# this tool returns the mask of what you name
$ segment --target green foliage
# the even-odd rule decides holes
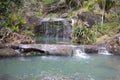
[[[0,10],[1,14],[0,15],[3,15],[11,12],[14,11],[23,6],[23,0],[0,0]]]
[[[115,4],[118,6],[120,6],[120,1],[119,1]]]
[[[54,0],[44,0],[43,3],[46,7],[50,7],[54,2]]]
[[[104,5],[105,6],[105,10],[108,14],[109,12],[109,10],[115,5],[115,1],[111,0],[97,0],[97,4],[98,3],[100,8],[103,9],[104,9]]]
[[[35,36],[35,35],[32,30],[29,30],[25,29],[22,33],[22,34],[26,34],[31,36]]]
[[[71,9],[71,8],[75,8],[73,9],[77,8],[82,5],[82,3],[81,5],[82,1],[72,0],[65,0],[65,2],[67,6],[67,7]]]
[[[41,17],[43,16],[43,12],[41,11],[37,12],[34,13],[38,16]]]
[[[83,25],[81,25],[76,27],[75,27],[73,32],[72,33],[72,41],[73,43],[82,44],[90,44],[96,41],[96,38],[97,32],[95,27],[91,28],[87,28]]]
[[[14,26],[12,29],[13,32],[18,32],[19,31],[19,27],[18,26]]]
[[[95,10],[95,6],[96,0],[90,0],[88,1],[84,1],[84,6],[87,7],[89,11],[93,12]]]
[[[5,23],[4,21],[4,25],[6,28],[10,28],[11,30],[16,32],[20,30],[18,29],[21,29],[22,28],[24,23],[25,23],[25,19],[21,16],[18,14],[13,13],[9,14],[9,15],[7,19]]]
[[[104,22],[102,26],[100,22],[91,28],[87,28],[83,25],[82,25],[75,27],[74,28],[73,33],[72,31],[71,36],[72,40],[71,41],[76,44],[92,44],[96,42],[96,40],[99,41],[97,40],[102,40],[103,35],[104,36],[107,36],[107,38],[115,35],[120,28],[120,24],[118,22],[114,21],[111,20],[111,22],[105,23]]]
[[[18,13],[19,9],[22,8],[23,4],[23,0],[0,0],[0,23],[2,26],[2,28],[9,28],[13,31],[18,31],[18,30],[22,25],[25,21],[23,18],[24,17],[21,17]]]

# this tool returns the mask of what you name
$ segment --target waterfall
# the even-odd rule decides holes
[[[38,32],[35,34],[39,34],[42,40],[41,43],[43,40],[43,43],[50,43],[51,42],[55,43],[59,42],[57,43],[62,42],[68,42],[69,41],[69,37],[71,29],[71,28],[67,20],[62,18],[42,18],[44,19],[40,20],[40,26],[38,26],[39,28]]]
[[[112,55],[113,54],[109,53],[109,51],[104,47],[100,47],[98,50],[98,54],[108,55]]]
[[[60,31],[60,26],[61,28],[60,23],[61,22],[58,22],[56,28],[56,34],[55,32],[56,38],[56,42],[57,42],[60,35],[59,33]]]
[[[85,53],[84,47],[80,47],[82,48],[78,48],[74,49],[74,52],[72,52],[76,55],[73,56],[80,58],[87,59],[91,58]]]
[[[45,42],[46,44],[48,41],[49,36],[48,33],[48,22],[47,22],[43,24],[45,27],[44,26],[45,30],[44,28],[45,32],[44,37],[46,37]]]

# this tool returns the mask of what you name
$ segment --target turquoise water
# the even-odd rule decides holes
[[[88,58],[72,57],[51,57],[53,56],[45,57],[46,56],[38,57],[31,57],[23,58],[25,57],[14,58],[10,58],[0,59],[0,80],[120,80],[120,56],[110,55],[110,56],[95,54],[93,55],[86,55],[90,57]]]

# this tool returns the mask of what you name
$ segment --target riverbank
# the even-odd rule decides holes
[[[11,40],[9,43],[3,43],[5,44],[1,43],[0,46],[0,57],[10,57],[25,56],[44,56],[42,55],[49,56],[49,55],[56,56],[71,56],[77,53],[74,51],[79,50],[81,50],[88,54],[92,54],[97,53],[98,55],[100,50],[107,51],[109,53],[115,54],[116,55],[120,55],[120,33],[116,35],[115,36],[108,39],[104,41],[97,43],[93,45],[77,45],[61,43],[55,44],[39,44],[35,43],[23,44],[21,43],[13,44],[14,42],[14,41],[11,43],[10,44]],[[29,39],[29,37],[26,41],[29,41],[31,40],[27,40]],[[22,41],[24,39],[22,38],[21,38]],[[20,39],[19,39],[20,42],[21,42]]]

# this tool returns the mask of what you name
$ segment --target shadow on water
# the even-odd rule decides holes
[[[0,76],[0,80],[18,80],[17,78],[12,76],[9,74],[4,74]],[[20,80],[22,79],[18,79]]]

